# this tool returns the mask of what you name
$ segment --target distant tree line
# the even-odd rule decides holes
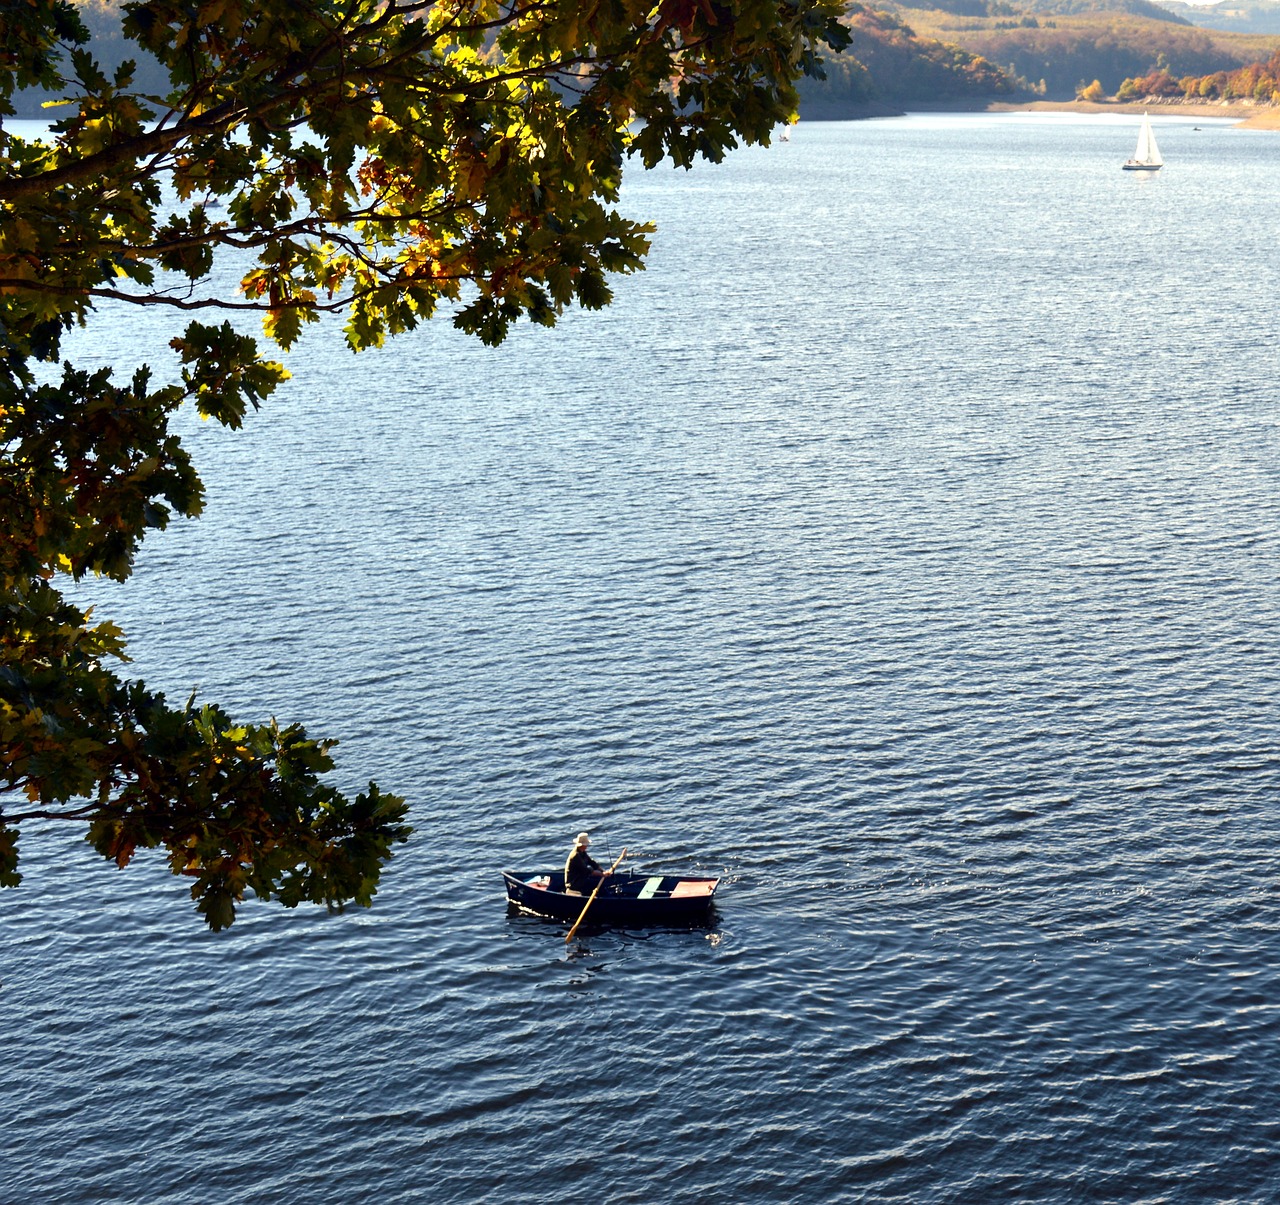
[[[1193,100],[1250,100],[1261,103],[1280,104],[1280,49],[1264,62],[1255,62],[1231,71],[1218,71],[1200,76],[1188,75],[1175,79],[1168,70],[1157,68],[1140,77],[1124,79],[1117,92],[1116,99],[1123,101],[1148,97]]]

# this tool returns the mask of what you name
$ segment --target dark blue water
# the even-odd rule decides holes
[[[1137,134],[1133,119],[987,116],[799,126],[792,141],[692,173],[636,174],[625,204],[660,223],[650,271],[618,282],[616,306],[484,350],[441,325],[356,359],[320,331],[290,361],[295,380],[238,434],[189,423],[211,499],[205,518],[151,541],[131,584],[88,592],[131,635],[136,674],[178,696],[198,687],[249,719],[274,714],[341,738],[339,779],[357,789],[370,777],[412,799],[417,835],[388,871],[374,909],[335,917],[250,904],[229,933],[211,937],[154,856],[119,872],[62,832],[27,833],[24,887],[0,896],[0,1041],[4,1055],[0,1198],[6,1202],[447,1202],[597,1199],[674,1202],[1264,1201],[1280,1195],[1280,897],[1280,409],[1277,404],[1279,138],[1207,122],[1157,124],[1166,170],[1137,180],[1119,170]],[[498,870],[557,865],[583,826],[602,852],[725,875],[717,919],[701,931],[591,932],[565,947],[565,926],[506,914]],[[95,361],[166,360],[167,326],[132,313],[86,332],[78,353]]]

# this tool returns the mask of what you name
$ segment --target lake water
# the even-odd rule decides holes
[[[4,1202],[396,1202],[1263,1201],[1280,1195],[1280,750],[1279,138],[1202,120],[1155,123],[1168,166],[1155,176],[1120,171],[1137,135],[1134,117],[944,116],[798,126],[790,143],[737,153],[719,168],[632,174],[624,206],[660,223],[649,272],[618,281],[615,306],[485,350],[440,323],[359,359],[316,330],[289,361],[295,379],[239,434],[188,424],[211,498],[205,517],[151,540],[129,585],[85,591],[130,634],[136,674],[179,697],[198,687],[247,719],[275,715],[340,739],[338,778],[357,790],[371,777],[412,800],[416,836],[389,867],[374,908],[335,917],[250,903],[227,934],[209,935],[156,854],[120,873],[65,832],[27,832],[24,887],[0,894],[1,1198]],[[566,947],[563,925],[507,914],[498,871],[558,865],[583,826],[600,854],[724,875],[717,918],[705,930],[589,932]],[[97,361],[169,363],[165,316],[109,313],[75,348]]]

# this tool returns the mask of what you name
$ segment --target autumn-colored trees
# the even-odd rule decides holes
[[[1186,96],[1195,95],[1204,98],[1243,99],[1280,104],[1280,51],[1276,51],[1266,62],[1253,63],[1234,71],[1214,73],[1200,78],[1188,77],[1179,82]]]
[[[1117,93],[1117,100],[1131,100],[1146,97],[1172,97],[1181,95],[1181,88],[1178,81],[1167,71],[1162,69],[1154,69],[1143,76],[1136,78],[1126,78],[1122,83]]]
[[[1187,75],[1175,80],[1166,70],[1154,70],[1141,77],[1124,79],[1117,93],[1117,100],[1132,100],[1146,97],[1179,98],[1190,100],[1247,100],[1262,103],[1280,104],[1280,49],[1266,61],[1252,63],[1231,71],[1219,71],[1199,76]]]

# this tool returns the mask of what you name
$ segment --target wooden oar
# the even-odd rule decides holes
[[[587,913],[592,903],[598,894],[606,879],[616,868],[626,855],[626,848],[624,847],[606,875],[602,876],[591,894],[574,924],[566,936],[565,940],[566,944],[572,939]]]

